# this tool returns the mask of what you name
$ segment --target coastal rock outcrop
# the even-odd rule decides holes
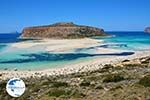
[[[31,27],[24,28],[22,32],[21,38],[59,38],[57,39],[66,38],[82,38],[86,37],[99,36],[103,36],[107,35],[104,31],[104,30],[99,28],[87,26],[79,25],[77,25],[71,22],[68,23],[64,22],[60,22],[62,23],[57,23],[50,25],[41,26]]]
[[[146,27],[144,31],[144,32],[149,33],[150,33],[150,27]]]

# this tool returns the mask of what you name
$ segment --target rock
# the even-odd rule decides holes
[[[24,28],[22,32],[21,38],[54,38],[58,39],[69,38],[81,38],[95,36],[104,36],[108,35],[104,32],[104,30],[99,28],[87,26],[79,25],[73,24],[75,23],[69,22],[71,23],[57,23],[50,25],[41,26],[31,27]]]
[[[150,33],[150,27],[146,27],[144,31],[144,32],[149,33]]]
[[[4,68],[4,70],[8,70],[8,68]]]
[[[131,61],[127,59],[122,61],[124,64],[124,62],[128,62]]]
[[[14,71],[17,71],[19,69],[15,68]]]

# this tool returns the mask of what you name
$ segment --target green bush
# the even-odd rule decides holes
[[[71,93],[71,91],[68,91],[64,89],[53,88],[55,89],[51,89],[48,93],[49,96],[59,97],[62,96],[69,96]]]
[[[90,85],[90,81],[85,80],[81,82],[80,85],[81,86],[89,86]]]
[[[107,75],[109,76],[105,77],[106,78],[102,81],[107,83],[110,82],[118,82],[124,80],[125,80],[123,76],[119,75]]]
[[[67,87],[68,85],[68,83],[64,82],[53,82],[52,85],[52,87]]]
[[[148,75],[146,76],[141,79],[140,78],[139,84],[144,86],[145,87],[150,87],[150,75]]]
[[[87,96],[80,91],[75,89],[76,90],[72,90],[71,96],[75,98],[79,98]]]
[[[123,89],[123,87],[121,86],[115,86],[117,87],[113,87],[109,90],[112,91],[114,91],[119,89]]]
[[[83,97],[86,95],[77,90],[71,90],[59,88],[54,88],[52,89],[48,92],[49,97],[50,96],[55,97],[71,97],[78,98]]]
[[[2,81],[1,83],[0,81],[0,94],[4,92],[6,86],[6,82]]]
[[[95,88],[96,89],[105,89],[100,85],[96,85]]]

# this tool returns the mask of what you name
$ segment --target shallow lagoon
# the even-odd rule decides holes
[[[8,35],[10,34],[0,35],[1,42],[0,40],[0,69],[3,70],[9,69],[28,70],[36,70],[50,68],[63,67],[61,66],[66,65],[78,63],[85,61],[91,60],[91,59],[99,57],[114,56],[122,56],[131,55],[135,52],[123,52],[119,53],[103,54],[97,54],[95,53],[96,49],[100,47],[103,48],[111,48],[128,50],[132,51],[137,50],[135,51],[142,50],[150,50],[150,34],[148,34],[141,32],[109,32],[110,34],[115,35],[115,37],[111,37],[103,38],[99,37],[95,39],[103,39],[105,43],[98,46],[86,48],[74,49],[74,50],[63,53],[43,52],[43,48],[41,47],[35,47],[28,49],[20,49],[8,47],[13,43],[14,43],[22,41],[33,41],[31,40],[24,40],[18,39],[18,34]]]

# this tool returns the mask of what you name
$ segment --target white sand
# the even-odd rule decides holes
[[[80,63],[68,65],[66,66],[62,66],[61,68],[45,69],[37,71],[18,71],[8,70],[2,71],[1,69],[0,74],[1,74],[0,79],[7,79],[15,77],[24,78],[34,76],[32,77],[37,77],[53,75],[67,74],[81,72],[85,72],[93,70],[96,70],[103,67],[104,64],[114,64],[122,61],[126,59],[133,59],[141,57],[150,56],[150,51],[143,51],[139,52],[135,52],[135,54],[128,56],[110,56],[98,58],[94,58],[89,61],[85,61]],[[42,40],[39,42],[24,42],[12,44],[11,46],[17,48],[31,48],[31,47],[44,45],[48,48],[45,48],[46,51],[57,51],[62,52],[76,48],[80,48],[101,45],[99,44],[103,42],[101,40],[87,39],[80,39],[68,40],[64,39],[66,40]],[[97,48],[96,53],[102,53],[100,54],[107,53],[115,53],[122,52],[124,51],[114,49],[102,48]]]
[[[30,42],[28,41],[16,43],[13,43],[10,47],[21,49],[32,49],[30,48],[37,46],[35,47],[39,46],[37,47],[41,47],[45,48],[43,50],[50,52],[63,52],[74,49],[75,48],[82,48],[94,46],[99,45],[100,42],[101,44],[102,40],[98,40],[94,39],[85,38],[83,39],[60,39],[62,40],[54,39],[50,39],[38,40],[36,43],[36,41],[34,42],[30,41]]]
[[[30,76],[35,77],[37,77],[53,75],[59,75],[63,74],[64,75],[74,73],[81,72],[85,72],[89,71],[96,70],[103,67],[106,64],[116,64],[126,59],[132,60],[133,59],[143,57],[150,56],[150,51],[144,51],[146,52],[141,51],[143,52],[136,52],[135,54],[128,56],[111,56],[103,58],[99,58],[93,59],[87,62],[82,62],[77,64],[65,66],[61,68],[46,69],[39,71],[16,71],[10,70],[0,71],[0,75],[1,73],[2,75],[0,78],[1,79],[3,80],[8,79],[15,77],[23,78],[32,77]]]

